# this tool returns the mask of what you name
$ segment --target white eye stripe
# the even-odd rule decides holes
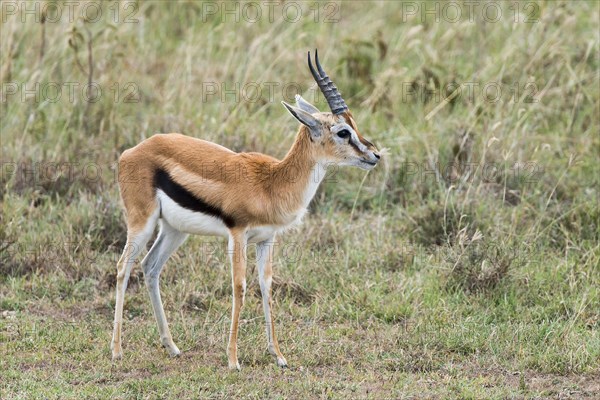
[[[352,133],[351,139],[354,145],[358,147],[361,152],[365,152],[367,150],[366,146],[363,145],[358,138],[355,132]]]
[[[352,128],[352,127],[345,123],[342,123],[335,125],[331,128],[331,132],[333,133],[337,133],[343,130],[347,130],[352,133],[350,134],[356,135],[355,131]]]
[[[341,131],[346,130],[350,132],[350,140],[352,144],[358,148],[361,152],[365,152],[367,149],[365,145],[360,141],[357,134],[351,126],[345,123],[341,123],[333,126],[331,129],[332,133],[336,134]]]

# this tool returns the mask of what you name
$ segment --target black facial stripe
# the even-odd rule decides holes
[[[362,154],[362,152],[359,147],[355,144],[352,137],[350,137],[349,142],[349,143],[354,149],[358,154]]]
[[[160,189],[170,198],[182,207],[193,211],[203,213],[221,219],[228,228],[231,228],[235,226],[235,221],[231,216],[227,215],[219,208],[209,204],[197,197],[185,188],[173,180],[167,172],[161,169],[157,169],[154,178],[154,184],[155,188]]]

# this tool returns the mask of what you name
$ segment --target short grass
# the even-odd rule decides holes
[[[436,2],[296,3],[304,15],[296,21],[292,10],[275,5],[271,22],[266,5],[257,19],[245,3],[238,3],[238,14],[226,15],[222,3],[156,2],[121,3],[115,24],[115,2],[105,2],[99,21],[68,20],[36,22],[31,15],[24,22],[3,4],[0,45],[2,170],[0,190],[0,399],[62,398],[597,398],[600,393],[600,311],[599,179],[600,173],[599,2],[492,2],[504,12],[498,20],[484,20],[478,7],[473,23],[465,14],[456,22],[440,2],[440,17],[413,15],[411,5],[434,9]],[[242,372],[228,372],[225,353],[231,299],[230,278],[222,240],[192,237],[171,259],[162,275],[162,295],[174,338],[184,355],[171,360],[161,348],[139,265],[134,270],[126,297],[123,361],[110,361],[116,261],[126,238],[114,170],[119,153],[154,133],[176,131],[215,141],[238,151],[259,151],[282,157],[292,143],[296,125],[279,103],[298,92],[325,109],[305,66],[305,51],[320,48],[323,63],[344,95],[365,136],[386,150],[385,163],[370,173],[346,169],[332,170],[316,197],[302,227],[279,238],[274,293],[278,337],[291,368],[280,371],[267,353],[256,271],[251,264],[239,343]],[[80,90],[90,79],[103,90],[97,102],[87,102]],[[462,84],[460,95],[441,100]],[[62,98],[52,99],[58,85]]]

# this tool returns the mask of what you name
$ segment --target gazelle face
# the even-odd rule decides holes
[[[354,120],[348,111],[343,114],[338,116],[331,116],[336,121],[328,129],[326,137],[331,144],[329,151],[333,159],[333,162],[339,165],[343,165],[356,166],[362,169],[369,170],[374,168],[380,160],[380,156],[375,146],[363,137],[359,133]]]
[[[318,159],[327,164],[347,166],[356,166],[362,169],[369,170],[374,168],[380,160],[380,156],[376,147],[359,133],[351,113],[347,110],[338,115],[327,112],[321,112],[300,96],[296,96],[296,107],[283,103],[290,113],[300,122],[308,128],[314,152]]]
[[[315,56],[316,70],[312,63],[310,53],[308,51],[308,66],[313,77],[328,103],[332,113],[323,113],[300,96],[296,95],[296,107],[283,103],[290,113],[300,122],[308,128],[318,157],[329,163],[354,166],[367,170],[374,168],[380,159],[380,155],[373,144],[361,136],[354,120],[337,88],[325,72],[319,61],[318,53],[315,49]]]

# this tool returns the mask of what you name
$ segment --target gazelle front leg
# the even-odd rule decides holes
[[[240,312],[243,305],[246,287],[246,244],[247,242],[245,229],[232,229],[230,232],[228,250],[230,258],[232,275],[233,298],[231,324],[228,347],[228,364],[230,369],[235,369],[240,370],[240,366],[237,355],[237,337]]]
[[[271,292],[272,278],[273,274],[272,269],[274,237],[266,241],[258,243],[256,253],[259,276],[259,281],[262,295],[263,307],[265,318],[265,322],[269,353],[276,358],[277,365],[281,367],[287,367],[287,363],[279,348],[275,333],[275,324],[272,312],[272,301]]]

